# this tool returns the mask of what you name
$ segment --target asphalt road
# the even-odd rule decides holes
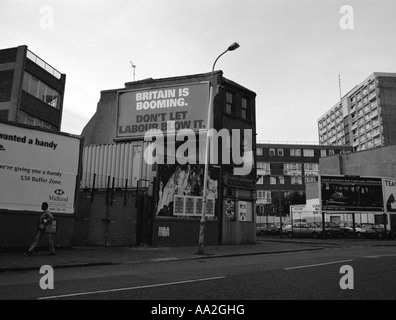
[[[0,300],[41,299],[47,300],[68,299],[110,300],[114,299],[143,300],[222,300],[254,300],[291,299],[295,300],[368,299],[387,299],[396,300],[396,247],[370,247],[336,248],[317,251],[260,255],[180,261],[169,261],[128,265],[58,269],[54,270],[54,290],[42,290],[38,284],[43,275],[38,272],[13,272],[0,274]],[[348,272],[349,284],[353,283],[353,289],[342,290],[340,286],[340,279],[346,275],[340,273],[340,268],[345,265],[351,266],[354,273]]]

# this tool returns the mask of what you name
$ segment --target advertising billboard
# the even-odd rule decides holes
[[[396,194],[396,179],[394,178],[383,178],[383,183],[384,201],[387,213],[388,212],[396,212],[396,202],[395,198]]]
[[[321,184],[320,189],[321,193],[322,211],[326,211],[349,212],[353,213],[360,212],[383,212],[384,210],[383,194],[382,189],[382,178],[366,177],[334,176],[321,176],[320,182]]]
[[[127,91],[118,91],[117,127],[116,138],[142,138],[147,131],[154,129],[160,130],[165,134],[170,130],[190,129],[196,131],[207,127],[208,108],[209,98],[209,82],[202,82],[156,88]]]
[[[80,148],[80,142],[79,138],[2,123],[0,125],[0,209],[26,211],[41,211],[41,202],[49,202],[49,211],[57,213],[73,214],[76,186],[79,166]]]
[[[201,217],[203,210],[203,195],[204,169],[204,165],[193,165],[166,164],[158,166],[158,179],[159,187],[158,189],[157,216],[190,217]],[[205,215],[211,217],[215,217],[216,201],[218,194],[219,168],[209,168],[209,172],[208,179],[206,211]]]

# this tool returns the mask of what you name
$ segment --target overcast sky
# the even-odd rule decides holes
[[[27,45],[30,50],[67,76],[62,131],[79,134],[96,110],[101,90],[123,88],[125,83],[134,80],[130,60],[136,65],[136,80],[168,77],[210,72],[214,61],[231,43],[238,42],[242,47],[223,56],[216,65],[216,70],[223,70],[225,77],[238,83],[257,93],[256,101],[258,141],[318,142],[317,119],[339,101],[338,74],[341,74],[341,86],[343,95],[374,72],[396,72],[396,0],[199,0],[2,0],[0,10],[0,48]],[[344,5],[349,5],[354,11],[339,12]]]

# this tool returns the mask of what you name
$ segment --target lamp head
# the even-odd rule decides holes
[[[236,42],[232,44],[228,47],[228,51],[233,51],[240,47],[240,45]]]

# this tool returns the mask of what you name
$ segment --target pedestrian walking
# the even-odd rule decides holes
[[[51,226],[54,219],[53,215],[52,214],[48,209],[49,206],[47,202],[43,202],[42,204],[42,208],[43,212],[39,219],[39,221],[38,230],[35,238],[34,241],[26,253],[26,254],[31,256],[43,236],[46,235],[49,243],[49,248],[50,250],[49,255],[54,255],[56,254],[53,241],[51,234],[51,233],[48,232],[47,227]]]

